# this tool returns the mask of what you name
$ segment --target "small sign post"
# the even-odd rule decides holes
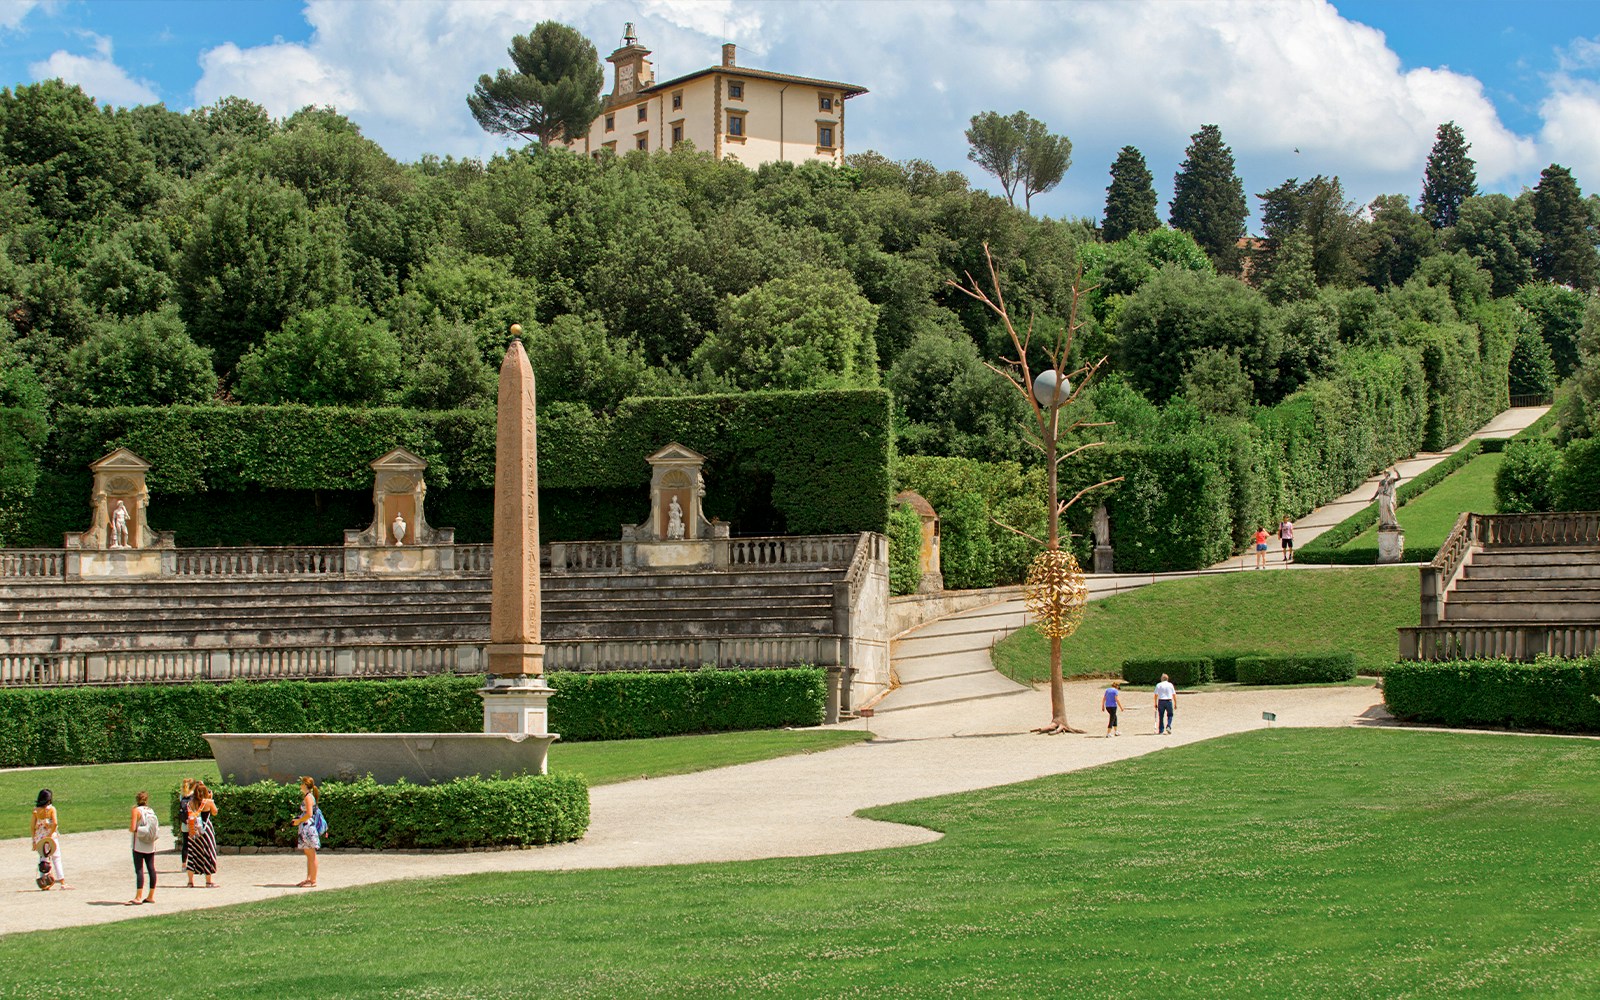
[[[875,713],[875,709],[868,707],[864,707],[857,710],[857,714],[864,722],[864,730],[868,733],[869,739],[871,738],[870,721]]]
[[[1267,723],[1269,728],[1271,728],[1272,724],[1276,719],[1276,715],[1274,712],[1264,711],[1262,713],[1262,717]]]

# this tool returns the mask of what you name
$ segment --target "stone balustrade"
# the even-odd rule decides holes
[[[1600,624],[1561,624],[1443,623],[1431,626],[1400,628],[1400,659],[1404,661],[1442,661],[1460,659],[1485,659],[1504,658],[1519,661],[1530,661],[1541,655],[1560,657],[1587,657],[1600,652]]]
[[[482,672],[486,662],[481,645],[438,644],[317,647],[260,647],[225,649],[133,649],[80,653],[0,654],[0,687],[119,684],[182,683],[244,679],[302,679],[368,677],[412,677],[454,672]]]

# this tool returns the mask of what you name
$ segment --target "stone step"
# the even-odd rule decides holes
[[[1490,580],[1494,581],[1592,579],[1600,579],[1600,565],[1583,563],[1542,563],[1482,565],[1472,562],[1463,569],[1462,580]]]
[[[1497,547],[1487,548],[1474,553],[1469,564],[1481,566],[1521,566],[1563,564],[1600,566],[1600,548],[1552,546],[1545,547],[1507,548]]]
[[[1523,601],[1491,602],[1482,601],[1450,602],[1446,605],[1444,615],[1446,622],[1503,622],[1510,623],[1523,621],[1544,622],[1600,623],[1600,600],[1561,602],[1527,602]]]

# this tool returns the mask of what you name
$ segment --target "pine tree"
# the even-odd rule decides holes
[[[1204,125],[1191,139],[1186,158],[1175,177],[1174,197],[1170,205],[1170,221],[1173,227],[1190,233],[1221,273],[1237,273],[1240,255],[1238,240],[1244,235],[1248,208],[1241,180],[1235,172],[1232,150],[1222,142],[1220,130],[1216,125]]]
[[[1153,177],[1141,152],[1132,145],[1122,147],[1111,169],[1111,183],[1108,187],[1102,231],[1105,242],[1116,242],[1136,233],[1150,231],[1161,227],[1156,212],[1157,196],[1153,186]]]
[[[601,110],[599,93],[604,83],[604,72],[593,44],[574,29],[553,21],[544,21],[526,36],[515,36],[508,52],[516,68],[514,72],[500,69],[495,76],[481,75],[472,95],[467,98],[471,112],[484,130],[501,135],[516,134],[548,144],[567,138],[583,137]]]
[[[1596,256],[1596,236],[1593,219],[1570,170],[1553,163],[1541,173],[1541,179],[1533,192],[1534,228],[1539,235],[1539,246],[1533,257],[1538,277],[1587,292],[1596,287],[1600,264]]]
[[[1462,130],[1452,121],[1440,125],[1425,170],[1424,186],[1418,210],[1437,230],[1455,226],[1462,202],[1476,195],[1475,163],[1467,154],[1471,147],[1465,140]]]

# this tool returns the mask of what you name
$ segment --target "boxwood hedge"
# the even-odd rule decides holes
[[[1276,684],[1309,684],[1347,681],[1355,678],[1358,664],[1354,653],[1346,651],[1321,653],[1242,656],[1237,658],[1235,666],[1238,683],[1253,685]]]
[[[236,681],[231,683],[0,690],[0,766],[39,766],[210,757],[205,732],[480,732],[482,724],[481,675],[395,680],[305,681]],[[664,673],[554,673],[547,678],[558,693],[551,703],[551,728],[568,742],[819,724],[824,711],[825,673],[821,668],[802,667],[789,669],[705,670]]]
[[[1168,675],[1172,683],[1179,685],[1198,685],[1210,683],[1214,678],[1214,668],[1212,658],[1205,656],[1168,655],[1162,656],[1124,659],[1121,668],[1122,679],[1128,684],[1143,685],[1152,685],[1159,682],[1163,674]]]
[[[1600,656],[1583,659],[1542,659],[1532,663],[1491,660],[1397,663],[1387,669],[1383,682],[1385,703],[1391,713],[1403,719],[1459,726],[1502,726],[1600,734]]]
[[[402,782],[384,786],[370,779],[321,785],[319,805],[330,828],[321,843],[328,848],[405,849],[452,849],[549,844],[580,839],[591,821],[588,785],[580,776],[557,774],[508,778],[464,778],[428,786]],[[295,847],[297,834],[289,825],[300,812],[302,799],[298,787],[265,781],[247,786],[220,785],[212,790],[218,806],[216,821],[217,844],[223,847]],[[170,815],[177,816],[177,790],[173,790]]]

